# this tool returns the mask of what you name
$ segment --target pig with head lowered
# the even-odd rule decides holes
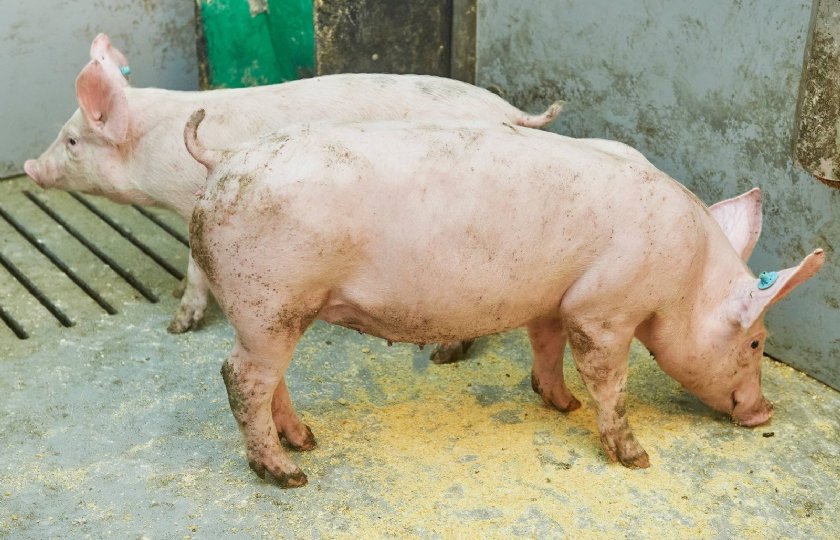
[[[290,488],[306,483],[306,476],[281,449],[280,435],[299,447],[308,431],[295,416],[283,378],[298,340],[315,318],[394,341],[419,343],[460,340],[526,326],[534,353],[533,384],[544,400],[565,411],[580,405],[563,382],[562,359],[567,339],[582,377],[595,402],[601,442],[608,458],[630,467],[649,467],[649,457],[630,430],[625,403],[629,345],[635,336],[648,347],[663,370],[714,409],[730,414],[736,422],[750,427],[768,421],[772,408],[760,389],[760,368],[766,333],[763,322],[764,311],[820,269],[825,253],[816,249],[798,265],[757,281],[745,263],[761,229],[759,190],[708,208],[678,183],[621,143],[573,139],[541,131],[494,124],[377,122],[294,126],[232,149],[209,149],[196,133],[205,111],[197,111],[184,130],[188,151],[209,170],[207,186],[193,213],[189,230],[195,258],[236,332],[235,344],[222,369],[232,411],[245,437],[249,464],[258,475]]]
[[[188,220],[196,200],[196,193],[202,189],[206,176],[204,168],[193,160],[184,148],[182,137],[184,123],[195,109],[208,106],[217,113],[202,129],[207,144],[227,148],[276,129],[299,122],[384,120],[473,119],[539,128],[554,120],[562,108],[558,101],[541,115],[528,115],[491,92],[463,82],[431,76],[368,74],[333,75],[262,87],[193,92],[131,87],[126,79],[128,59],[112,45],[106,34],[95,37],[90,50],[91,59],[75,80],[79,108],[60,131],[56,140],[38,159],[28,160],[23,169],[40,187],[72,190],[104,196],[118,202],[167,207]],[[178,334],[191,328],[202,319],[207,303],[207,283],[190,257],[187,282],[177,314],[168,328]]]

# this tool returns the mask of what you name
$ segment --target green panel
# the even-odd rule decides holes
[[[313,5],[312,0],[269,0],[268,24],[277,62],[277,68],[280,74],[280,81],[311,77],[315,72],[315,45],[314,38]]]
[[[251,86],[277,83],[312,76],[315,64],[312,0],[272,0],[249,3],[258,6],[262,4],[264,8],[253,14],[246,0],[199,0],[200,17],[206,48],[199,61],[206,64],[207,84],[210,88]]]

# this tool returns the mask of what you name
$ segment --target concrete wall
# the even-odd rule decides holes
[[[479,0],[477,31],[477,83],[483,87],[497,86],[516,106],[541,111],[552,99],[563,98],[570,102],[553,129],[568,135],[617,139],[639,148],[653,163],[687,185],[708,203],[738,194],[757,184],[765,191],[764,233],[749,265],[756,271],[792,266],[815,247],[825,247],[829,261],[819,275],[768,312],[768,353],[840,389],[840,261],[835,247],[840,243],[840,192],[818,182],[794,162],[792,150],[797,100],[812,10],[812,0],[707,0],[703,2],[675,2],[668,0],[529,0],[525,1]]]
[[[155,86],[176,89],[197,89],[197,81],[193,2],[181,0],[146,0],[139,2],[67,0],[53,3],[3,1],[0,5],[0,113],[0,177],[21,173],[24,159],[36,156],[50,144],[57,134],[57,127],[64,123],[76,108],[74,79],[88,60],[91,41],[99,31],[108,33],[115,45],[127,55],[132,69],[132,83],[137,86]]]

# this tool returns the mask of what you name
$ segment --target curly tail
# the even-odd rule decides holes
[[[516,123],[521,126],[532,128],[542,128],[554,121],[562,110],[566,103],[567,102],[561,100],[553,103],[544,113],[537,115],[533,115],[523,114]]]
[[[206,148],[198,139],[197,131],[198,127],[205,117],[205,109],[199,109],[192,113],[184,128],[184,141],[187,149],[194,159],[206,167],[210,171],[217,165],[220,160],[221,156],[220,152]]]

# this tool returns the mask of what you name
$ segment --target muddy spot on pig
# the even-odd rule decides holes
[[[336,164],[350,164],[359,158],[349,149],[343,145],[338,143],[324,145],[324,149],[327,155],[327,165]]]
[[[592,338],[587,334],[583,330],[580,326],[573,322],[567,322],[565,325],[568,330],[569,339],[574,350],[584,355],[598,348]],[[605,325],[609,323],[601,323]]]
[[[420,79],[415,84],[416,88],[422,93],[426,95],[443,95],[455,97],[465,95],[467,90],[460,85],[449,83],[451,84],[444,84],[432,83],[426,80]]]
[[[285,145],[290,139],[290,135],[283,133],[273,133],[266,136],[266,140],[269,141],[276,146],[275,150],[275,154],[279,152]],[[308,134],[308,130],[300,132],[303,134]]]
[[[228,206],[227,213],[230,214],[234,212],[236,208],[243,206],[243,201],[248,192],[250,187],[253,183],[257,176],[255,172],[248,172],[240,175],[230,175],[227,179],[227,185],[236,183],[235,192],[233,200]]]
[[[233,367],[229,359],[224,361],[220,369],[220,373],[222,376],[227,392],[229,404],[231,409],[235,414],[243,408],[247,398],[245,394],[240,387],[236,384]]]
[[[193,258],[204,273],[210,282],[215,282],[216,272],[215,266],[206,243],[207,239],[205,239],[207,214],[200,206],[196,206],[190,221],[190,247]]]
[[[294,309],[289,307],[284,307],[277,311],[271,319],[266,327],[266,331],[273,336],[300,336],[313,323],[321,306],[313,309],[307,310]]]
[[[464,129],[460,129],[456,132],[463,143],[465,148],[470,146],[474,144],[481,137],[481,133],[474,130]]]

